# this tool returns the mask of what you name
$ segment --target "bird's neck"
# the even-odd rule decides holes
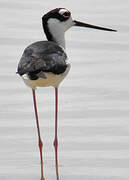
[[[54,34],[53,37],[54,42],[58,43],[57,44],[65,49],[65,39],[64,34],[60,35],[62,34],[58,35],[58,32],[55,36]]]
[[[63,47],[64,49],[65,47],[65,32],[60,25],[60,24],[57,23],[55,19],[53,20],[54,19],[50,19],[47,24],[47,26],[43,26],[44,30],[45,33],[47,38],[49,41],[53,41],[57,43],[58,45]]]

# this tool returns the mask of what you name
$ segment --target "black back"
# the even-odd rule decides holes
[[[30,79],[37,79],[41,76],[41,72],[51,72],[55,74],[59,74],[64,73],[67,67],[67,63],[66,62],[67,56],[63,49],[54,42],[50,41],[38,41],[40,42],[36,42],[30,45],[25,49],[18,65],[17,73],[22,76],[22,75],[27,74],[29,75]]]

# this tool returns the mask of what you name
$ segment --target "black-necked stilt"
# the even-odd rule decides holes
[[[25,49],[20,61],[18,65],[18,68],[17,73],[21,76],[25,83],[27,85],[32,89],[34,106],[37,126],[39,142],[40,155],[41,161],[41,180],[44,180],[43,170],[43,166],[42,147],[43,144],[41,140],[39,124],[35,92],[36,87],[40,87],[53,86],[55,89],[55,137],[54,142],[55,152],[56,170],[57,180],[59,180],[58,169],[57,146],[58,148],[57,129],[58,104],[58,86],[68,73],[70,69],[70,65],[67,61],[67,56],[65,50],[65,39],[64,35],[67,30],[73,26],[78,26],[97,29],[101,30],[110,31],[117,31],[112,29],[111,29],[93,25],[77,21],[72,19],[71,14],[67,9],[63,8],[57,8],[49,12],[42,17],[42,22],[44,31],[48,40],[49,41],[42,41],[36,42],[30,45]]]

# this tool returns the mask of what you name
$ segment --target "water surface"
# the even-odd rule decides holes
[[[1,49],[0,56],[0,80],[1,78],[0,98],[0,180],[40,180],[40,168],[39,153],[37,143],[37,134],[33,110],[31,90],[25,86],[21,79],[16,74],[16,68],[19,60],[25,47],[31,43],[36,41],[45,39],[42,29],[41,22],[42,15],[52,8],[59,7],[65,7],[71,10],[75,19],[91,23],[117,29],[118,33],[107,32],[77,28],[72,28],[66,35],[67,54],[72,65],[71,71],[60,87],[59,128],[59,171],[61,180],[73,179],[76,180],[129,180],[129,49],[129,27],[128,23],[129,1],[111,0],[91,0],[69,1],[65,0],[61,1],[57,0],[53,1],[38,1],[32,0],[28,1],[6,0],[1,0],[0,3],[0,25],[1,29],[0,38],[0,45]],[[54,134],[54,88],[39,88],[37,91],[39,114],[42,136],[44,143],[44,167],[46,180],[51,180],[56,179],[55,175],[54,152],[53,144]]]

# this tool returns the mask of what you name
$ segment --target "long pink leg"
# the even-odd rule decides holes
[[[57,135],[58,121],[58,88],[55,88],[55,137],[54,142],[55,152],[55,156],[56,170],[56,174],[57,180],[59,180],[58,164],[58,139]]]
[[[35,90],[32,89],[33,97],[34,106],[35,112],[36,122],[38,134],[39,146],[40,153],[41,167],[41,180],[45,180],[43,173],[43,157],[42,150],[43,144],[41,139],[40,130],[38,116],[37,108],[36,99]]]

